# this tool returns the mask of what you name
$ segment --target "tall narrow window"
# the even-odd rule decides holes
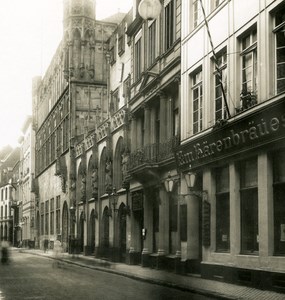
[[[230,216],[229,193],[229,171],[228,167],[224,167],[216,170],[216,252],[228,252],[230,248]]]
[[[41,231],[40,229],[41,235],[44,235],[45,231],[44,230],[44,203],[41,203],[40,209],[41,219]]]
[[[285,150],[281,151],[283,152],[275,153],[273,157],[273,180],[274,214],[274,253],[277,255],[285,255],[285,196],[284,198],[285,192]]]
[[[194,0],[193,3],[193,23],[194,21],[193,26],[194,28],[198,26],[201,23],[202,19],[202,10],[200,2],[200,0]]]
[[[175,19],[174,10],[174,1],[172,0],[165,6],[164,11],[165,9],[165,23],[164,21],[165,27],[165,50],[167,50],[173,45],[174,41],[175,28],[174,17]]]
[[[241,39],[241,68],[242,74],[241,91],[242,95],[257,95],[257,29],[253,29]]]
[[[149,37],[148,42],[148,65],[150,66],[154,63],[156,56],[156,21],[151,21],[153,22],[149,22],[148,33]]]
[[[45,234],[48,235],[49,233],[49,201],[48,199],[45,203]]]
[[[53,197],[50,201],[50,234],[54,234],[54,199]]]
[[[193,134],[197,133],[202,130],[203,112],[202,114],[203,103],[203,99],[202,78],[202,70],[200,69],[199,71],[195,72],[192,76],[192,95],[193,109],[192,107],[193,115]]]
[[[217,61],[212,63],[215,65],[214,69],[215,69],[214,73],[215,97],[215,121],[228,118],[227,117],[227,113],[225,105],[225,101],[223,96],[221,84],[219,75],[216,69],[216,63],[218,67],[219,67],[222,78],[221,79],[223,86],[225,94],[227,90],[227,53],[225,49],[224,51],[223,51],[217,55]]]
[[[141,44],[141,31],[136,35],[135,39],[134,52],[134,76],[135,80],[138,80],[140,78],[142,70],[141,68],[142,66],[142,59],[141,54],[142,48],[141,50],[142,45]]]
[[[60,196],[56,196],[56,233],[59,234],[60,234],[60,209],[61,205],[60,200]]]
[[[259,251],[258,219],[258,190],[257,181],[258,177],[257,168],[257,162],[256,158],[251,160],[243,161],[240,166],[240,190],[241,212],[241,252],[244,254],[251,254],[255,253]]]
[[[273,32],[275,33],[275,45],[276,49],[275,60],[275,65],[276,71],[275,69],[276,77],[276,92],[277,94],[281,93],[285,91],[285,8],[284,6],[281,10],[276,13],[275,18],[275,27]]]

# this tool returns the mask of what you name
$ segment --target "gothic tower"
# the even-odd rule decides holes
[[[95,71],[94,67],[95,63],[95,9],[95,0],[64,0],[64,6],[63,27],[64,37],[65,59],[65,67],[64,65],[66,79],[70,78],[74,80],[85,81],[94,81],[95,77]]]

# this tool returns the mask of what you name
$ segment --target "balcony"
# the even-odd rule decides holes
[[[154,168],[159,166],[157,165],[169,159],[174,159],[174,153],[173,149],[178,146],[180,141],[179,136],[173,136],[172,138],[163,143],[156,143],[145,146],[136,150],[130,154],[128,169],[130,173],[135,173],[137,169],[147,168],[151,167]]]
[[[236,108],[236,113],[240,113],[248,109],[257,104],[257,95],[255,92],[247,91],[242,91],[240,95],[240,99],[241,105],[239,108]]]

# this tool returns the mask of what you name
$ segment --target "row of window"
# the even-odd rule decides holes
[[[240,47],[240,102],[239,107],[236,107],[236,112],[242,111],[251,107],[257,103],[258,91],[258,66],[257,39],[257,30],[255,25],[238,40]],[[212,116],[215,122],[228,118],[228,111],[226,105],[230,102],[226,100],[230,97],[227,86],[227,57],[228,55],[226,47],[214,56],[212,65],[214,82],[213,86],[214,102],[214,116]],[[285,8],[276,13],[275,22],[275,26],[273,32],[275,36],[275,94],[279,94],[285,92],[285,38],[284,34],[285,28]],[[191,90],[192,106],[191,104],[192,118],[193,134],[200,132],[203,128],[204,119],[203,111],[204,107],[203,78],[203,74],[202,65],[190,74],[191,84]]]
[[[54,198],[47,200],[43,203],[41,203],[40,212],[40,221],[41,227],[40,229],[41,235],[56,234],[60,234],[60,227],[61,201],[60,196],[56,196],[56,198],[54,202]]]
[[[134,82],[140,79],[144,67],[151,67],[154,63],[158,55],[159,46],[157,41],[161,39],[158,36],[157,21],[153,20],[154,21],[148,21],[147,26],[147,32],[144,37],[142,29],[136,34],[134,41]],[[163,37],[163,51],[165,52],[172,47],[176,39],[176,28],[175,24],[176,18],[176,13],[175,9],[176,5],[176,0],[172,0],[165,3],[164,8],[163,28],[161,33],[161,37]],[[143,46],[147,51],[148,55],[146,57],[147,61],[144,61],[144,51]]]
[[[9,212],[8,212],[8,208],[7,203],[5,206],[1,206],[1,219],[3,219],[3,217],[7,218],[7,216],[12,216],[11,215],[11,209],[9,206]],[[6,214],[8,213],[8,215]]]
[[[258,253],[259,249],[259,217],[258,210],[259,204],[258,174],[257,159],[255,158],[246,161],[240,162],[239,166],[240,188],[240,213],[241,235],[241,253],[247,254]],[[285,182],[285,151],[276,153],[272,156],[273,168],[273,214],[271,217],[274,221],[274,254],[285,254],[285,211],[284,204]],[[226,252],[230,251],[230,191],[229,168],[226,166],[216,170],[216,251],[221,252]]]

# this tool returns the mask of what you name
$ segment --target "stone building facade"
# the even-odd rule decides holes
[[[107,91],[107,62],[105,56],[107,49],[107,41],[117,24],[95,20],[95,1],[85,0],[79,1],[69,0],[64,2],[64,36],[43,79],[35,79],[34,84],[33,106],[34,128],[36,133],[35,142],[36,160],[35,183],[38,206],[36,214],[36,224],[39,229],[38,236],[41,245],[44,240],[49,239],[51,247],[54,239],[60,239],[66,251],[71,240],[75,241],[77,234],[76,220],[80,220],[80,211],[76,209],[79,202],[85,201],[85,197],[78,196],[85,187],[84,180],[87,170],[83,167],[78,169],[75,158],[76,154],[75,148],[96,124],[106,119],[108,110]]]

